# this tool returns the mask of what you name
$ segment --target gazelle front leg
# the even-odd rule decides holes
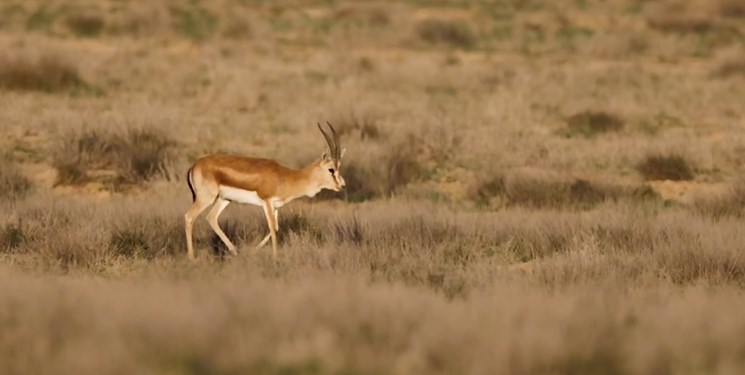
[[[277,247],[276,228],[278,228],[276,217],[276,210],[273,209],[272,205],[268,202],[264,202],[264,211],[267,219],[267,223],[270,231],[269,235],[271,236],[273,253],[273,257],[276,258],[277,256]]]
[[[258,249],[262,247],[267,243],[271,236],[271,230],[261,241],[254,249]],[[278,210],[276,209],[274,210],[275,224],[275,231],[279,232],[278,231]]]

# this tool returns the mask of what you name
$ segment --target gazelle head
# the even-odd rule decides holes
[[[318,124],[319,129],[323,135],[327,143],[327,147],[323,153],[318,163],[318,167],[321,170],[317,172],[321,177],[320,186],[324,188],[336,191],[340,191],[345,188],[345,182],[340,172],[341,160],[347,148],[340,148],[338,136],[335,130],[331,124],[327,122],[328,127],[331,132],[331,136]]]

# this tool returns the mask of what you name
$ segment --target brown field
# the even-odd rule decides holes
[[[745,374],[745,18],[745,2],[738,0],[261,1],[257,0],[176,1],[6,0],[0,8],[0,374]],[[261,208],[231,204],[220,220],[225,232],[239,247],[240,256],[231,259],[203,219],[196,222],[197,262],[187,261],[182,219],[191,197],[184,178],[188,165],[202,155],[217,151],[268,157],[297,168],[319,156],[325,144],[314,124],[328,120],[337,126],[348,149],[342,170],[349,189],[295,202],[280,210],[280,256],[273,261],[270,248],[252,249],[266,231]]]

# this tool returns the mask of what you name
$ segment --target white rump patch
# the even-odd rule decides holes
[[[241,203],[250,204],[263,207],[265,203],[259,197],[256,192],[230,187],[225,186],[221,186],[220,189],[221,196],[225,199],[236,202]]]

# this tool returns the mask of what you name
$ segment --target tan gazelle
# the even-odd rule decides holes
[[[294,169],[283,166],[274,160],[223,154],[208,155],[196,161],[188,171],[187,180],[193,196],[193,204],[185,214],[185,226],[188,255],[190,259],[195,259],[192,236],[194,221],[204,209],[212,204],[212,208],[206,217],[211,227],[225,244],[233,255],[237,254],[236,247],[227,237],[218,225],[218,217],[230,202],[246,203],[262,207],[266,216],[269,232],[255,248],[260,248],[271,238],[274,258],[277,254],[278,209],[296,198],[304,196],[313,197],[324,188],[340,192],[345,186],[345,182],[340,173],[341,160],[347,148],[340,148],[338,136],[332,125],[327,123],[331,132],[331,136],[318,124],[328,146],[320,158],[301,169]]]

